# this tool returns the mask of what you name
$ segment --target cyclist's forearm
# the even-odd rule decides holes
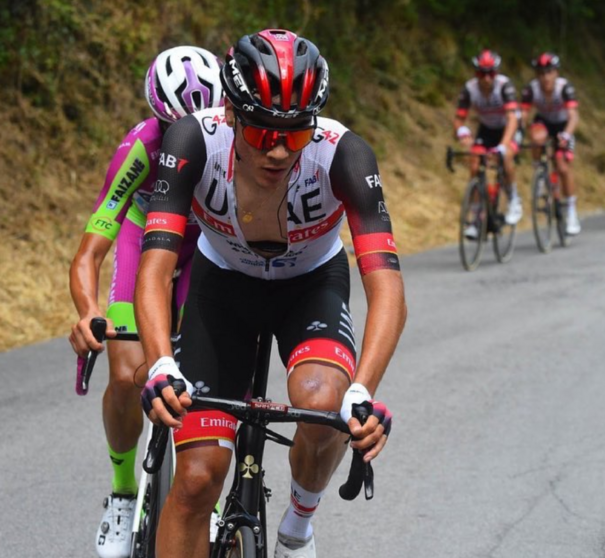
[[[574,134],[576,127],[579,121],[579,114],[576,108],[568,109],[569,118],[566,126],[564,131],[572,136]]]
[[[170,339],[171,309],[171,287],[172,277],[177,259],[177,254],[162,250],[152,250],[143,253],[137,277],[135,292],[135,316],[139,333],[147,362],[151,365],[163,356],[173,356]]]
[[[517,115],[512,111],[507,112],[507,119],[501,142],[502,144],[507,145],[512,141],[518,126]]]
[[[103,238],[91,238],[89,234],[84,236],[79,250],[71,264],[70,271],[70,290],[71,296],[80,318],[88,316],[99,315],[98,298],[99,278],[101,265],[111,244]]]
[[[361,354],[355,378],[355,382],[363,384],[373,396],[382,377],[395,350],[404,326],[407,315],[402,277],[398,271],[390,270],[379,270],[365,275],[362,279],[368,303],[368,308]]]

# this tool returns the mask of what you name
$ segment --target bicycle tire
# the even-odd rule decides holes
[[[228,550],[224,555],[225,558],[257,558],[257,554],[256,539],[252,530],[249,526],[240,526],[234,534],[234,546]]]
[[[552,236],[553,214],[554,204],[552,192],[552,187],[546,171],[541,167],[536,169],[532,182],[532,222],[534,235],[539,251],[546,254],[550,252],[552,248]]]
[[[516,236],[516,225],[507,224],[505,219],[507,198],[503,192],[501,186],[496,196],[492,214],[493,226],[492,236],[494,253],[499,264],[509,262],[512,257],[514,249]]]
[[[557,199],[555,202],[555,212],[557,225],[556,227],[561,247],[567,247],[571,244],[571,239],[569,235],[568,236],[566,231],[567,227],[567,204],[561,200]]]
[[[459,235],[459,251],[462,264],[467,271],[472,271],[476,269],[480,262],[487,232],[487,208],[486,199],[481,187],[481,181],[476,177],[470,180],[467,187],[462,201],[459,224],[460,228]],[[469,226],[475,226],[477,233],[477,238],[473,240],[467,237],[466,231]]]
[[[169,442],[160,471],[155,474],[148,476],[148,482],[146,488],[145,502],[143,508],[145,516],[141,519],[141,525],[139,531],[135,536],[131,546],[131,558],[155,558],[156,554],[156,537],[161,511],[164,505],[171,486],[173,473],[173,463],[172,446]]]

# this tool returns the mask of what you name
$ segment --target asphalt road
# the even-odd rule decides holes
[[[342,466],[321,505],[315,520],[318,556],[336,558],[376,556],[420,558],[597,558],[605,556],[605,215],[585,219],[583,234],[567,249],[555,249],[549,256],[538,254],[531,234],[521,235],[512,262],[497,265],[489,249],[476,273],[463,272],[454,246],[402,259],[410,314],[402,341],[378,394],[394,412],[396,423],[387,449],[375,464],[376,495],[373,501],[342,502],[336,494],[347,468]],[[101,501],[109,487],[110,471],[100,419],[100,401],[106,378],[106,359],[100,359],[88,397],[76,397],[73,387],[75,366],[67,341],[62,339],[0,354],[0,503],[0,557],[55,558],[94,558],[93,538],[101,513]],[[266,456],[267,480],[275,495],[270,504],[271,540],[288,498],[287,452],[283,447],[269,447]],[[355,271],[353,311],[359,331],[365,306],[359,280]],[[269,391],[274,400],[284,400],[284,374],[276,364]]]

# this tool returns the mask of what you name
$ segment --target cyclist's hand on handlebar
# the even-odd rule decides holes
[[[100,311],[86,316],[73,325],[70,333],[69,340],[75,353],[79,356],[85,358],[90,350],[101,352],[105,349],[101,342],[97,341],[91,329],[91,322],[92,318],[101,316]],[[106,318],[107,326],[105,337],[110,338],[115,337],[116,333],[112,321]]]
[[[384,403],[373,400],[365,387],[361,384],[354,383],[345,394],[340,412],[341,416],[347,423],[354,439],[350,445],[355,449],[364,450],[364,461],[368,462],[377,457],[384,447],[391,429],[392,415]],[[370,415],[363,426],[358,419],[352,416],[352,404],[366,404]]]
[[[174,428],[182,428],[181,418],[187,414],[186,408],[192,404],[190,395],[193,391],[193,385],[184,378],[172,357],[162,357],[150,368],[149,377],[141,394],[142,406],[149,419],[155,424],[163,423]],[[171,384],[174,379],[182,379],[186,386],[186,390],[178,398]]]
[[[566,149],[568,146],[571,140],[571,135],[564,131],[557,134],[557,137],[559,145],[562,149]]]

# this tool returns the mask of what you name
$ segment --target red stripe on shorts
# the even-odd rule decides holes
[[[235,440],[237,425],[237,421],[233,416],[221,411],[214,410],[193,411],[186,415],[183,420],[183,428],[174,430],[174,438],[176,450],[179,451],[188,447],[198,447],[202,445],[219,445],[232,448]]]
[[[342,344],[332,339],[326,338],[317,338],[308,340],[299,344],[290,355],[287,366],[287,373],[290,374],[298,364],[308,361],[319,361],[334,365],[345,371],[351,380],[354,378],[356,364],[355,359],[351,352]]]

